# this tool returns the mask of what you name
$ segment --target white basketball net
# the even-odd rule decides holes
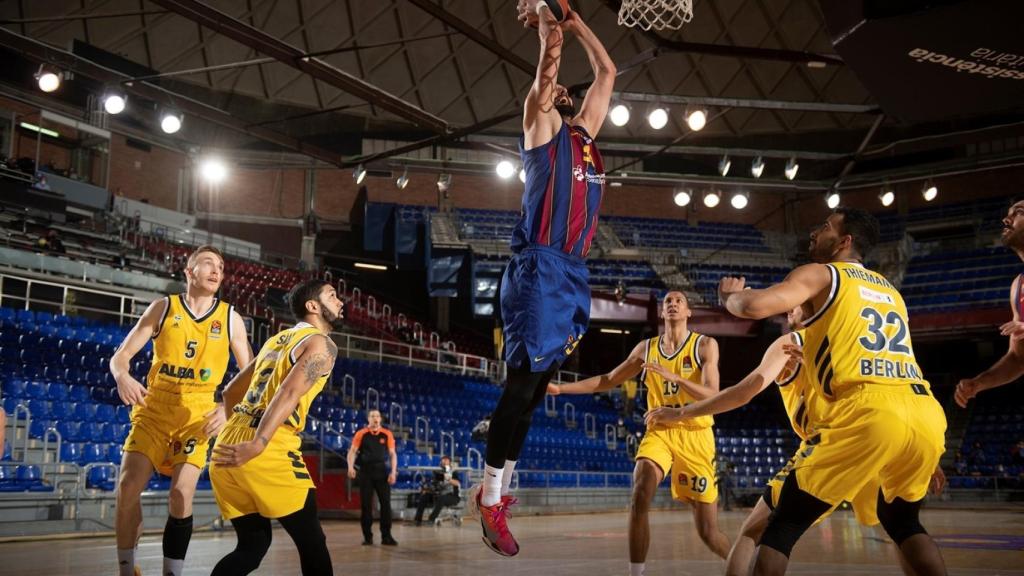
[[[692,7],[692,0],[623,0],[618,14],[618,24],[631,27],[639,27],[645,30],[678,30],[684,24],[690,22],[693,16]]]

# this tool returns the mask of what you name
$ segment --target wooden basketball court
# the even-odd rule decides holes
[[[627,573],[626,513],[599,514],[543,516],[513,518],[513,527],[523,550],[517,558],[501,558],[483,546],[476,521],[468,518],[462,527],[397,524],[394,531],[399,547],[362,546],[358,522],[328,520],[325,525],[336,574],[411,576],[473,574],[594,576]],[[939,541],[951,575],[1024,575],[1024,512],[965,510],[927,510],[922,519]],[[808,575],[863,575],[884,576],[900,574],[891,542],[879,528],[861,529],[846,511],[812,529],[797,547],[789,573]],[[116,572],[113,537],[0,544],[0,574],[25,576],[63,574],[108,576]],[[647,574],[683,576],[720,574],[725,566],[699,542],[689,510],[673,510],[652,513],[652,542]],[[185,570],[188,575],[208,574],[218,559],[235,545],[234,534],[230,532],[198,532],[192,539]],[[272,547],[256,575],[291,575],[299,573],[296,553],[285,531],[277,529]],[[140,545],[138,559],[144,574],[158,574],[161,566],[161,537],[147,535]],[[742,510],[722,513],[723,529],[730,538],[734,537],[747,511]]]

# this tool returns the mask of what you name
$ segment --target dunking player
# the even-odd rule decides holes
[[[754,570],[756,575],[785,574],[791,549],[807,529],[833,506],[855,497],[866,484],[877,480],[880,484],[876,510],[881,523],[918,576],[946,574],[940,551],[918,520],[920,507],[944,447],[945,417],[915,359],[908,327],[906,307],[898,290],[881,275],[862,266],[863,257],[878,240],[878,222],[862,209],[838,208],[811,235],[809,250],[814,263],[795,268],[782,283],[760,290],[745,290],[743,278],[722,278],[719,290],[722,302],[733,315],[760,320],[802,306],[807,317],[804,344],[808,361],[805,367],[816,391],[829,405],[819,425],[818,443],[798,455],[792,471],[784,480],[777,505],[762,535]]]
[[[297,546],[302,575],[331,575],[333,571],[325,537],[318,519],[314,486],[300,452],[300,436],[311,404],[322,389],[333,368],[338,349],[327,334],[342,318],[343,304],[330,284],[321,280],[310,280],[294,286],[289,295],[289,304],[298,324],[273,336],[264,344],[257,357],[233,379],[224,392],[224,410],[232,414],[214,448],[210,472],[215,495],[222,514],[231,521],[238,539],[237,548],[219,561],[212,572],[214,576],[243,575],[256,570],[271,544],[272,532],[270,519],[277,519]]]
[[[110,370],[116,381],[119,396],[125,404],[132,405],[131,430],[126,440],[116,497],[116,541],[120,576],[130,576],[138,571],[135,565],[135,551],[142,529],[141,494],[155,470],[172,477],[168,503],[169,513],[163,535],[163,575],[180,576],[192,531],[192,501],[201,470],[206,465],[209,439],[216,435],[225,422],[223,411],[215,398],[216,388],[222,383],[231,353],[239,367],[248,364],[252,353],[241,316],[227,303],[215,297],[224,277],[224,261],[220,252],[213,246],[200,246],[189,256],[186,266],[186,293],[168,296],[152,302],[110,360]],[[133,358],[152,338],[153,356],[145,386],[130,375],[130,364]]]
[[[712,416],[705,417],[672,424],[649,426],[637,452],[629,524],[630,571],[632,576],[643,575],[650,541],[648,514],[650,503],[661,480],[670,477],[672,495],[679,500],[692,503],[697,532],[708,548],[724,559],[729,551],[729,539],[717,528],[717,488],[715,480],[715,445]],[[662,310],[665,326],[664,334],[638,343],[627,359],[609,373],[561,386],[549,385],[549,393],[587,394],[612,389],[643,372],[649,410],[664,406],[682,406],[711,396],[719,391],[718,346],[714,339],[688,330],[688,319],[691,314],[685,295],[674,290],[664,296]]]
[[[799,454],[806,452],[817,443],[815,425],[829,405],[815,390],[802,364],[811,360],[805,358],[803,349],[804,331],[801,324],[802,308],[798,307],[787,313],[787,320],[793,332],[779,337],[770,345],[757,369],[737,384],[706,399],[681,407],[660,407],[648,412],[645,421],[648,426],[671,425],[693,418],[716,414],[743,406],[772,383],[777,385],[793,430],[802,439],[797,452],[788,462],[766,485],[764,492],[742,526],[740,535],[734,543],[727,560],[726,576],[746,576],[750,571],[755,548],[768,521],[770,513],[776,506],[783,483],[793,468]],[[879,521],[876,514],[878,482],[868,482],[853,499],[853,508],[858,521],[867,526],[877,525]],[[940,467],[933,476],[933,489],[940,492],[945,480]],[[913,576],[913,572],[908,570],[900,553],[900,559],[906,573]]]
[[[507,493],[513,470],[526,437],[534,409],[542,401],[548,383],[566,357],[570,355],[588,327],[590,303],[587,269],[584,262],[597,227],[597,216],[604,188],[604,168],[594,140],[606,117],[616,69],[599,40],[575,13],[569,13],[560,25],[546,2],[538,0],[520,0],[517,7],[520,20],[526,21],[536,13],[541,51],[535,79],[524,103],[524,135],[520,145],[526,178],[521,218],[514,231],[511,247],[514,254],[502,280],[501,300],[508,379],[489,428],[483,489],[477,493],[485,544],[506,557],[518,554],[519,546],[507,528],[507,510],[513,501]],[[595,77],[578,112],[566,89],[556,83],[566,31],[577,37],[588,55]]]
[[[957,403],[962,407],[966,407],[968,401],[981,391],[1001,386],[1014,381],[1024,374],[1024,273],[1015,277],[1010,289],[1010,305],[1013,316],[1011,321],[1001,326],[1000,331],[1002,335],[1009,337],[1008,352],[990,368],[973,378],[961,380],[957,387],[955,397]],[[1014,203],[1009,209],[1007,215],[1002,221],[1003,225],[1001,240],[1004,245],[1013,251],[1024,261],[1024,200]]]

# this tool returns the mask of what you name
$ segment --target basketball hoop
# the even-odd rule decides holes
[[[618,14],[618,24],[631,27],[638,27],[644,30],[678,30],[682,25],[691,21],[693,16],[692,7],[692,0],[623,0]]]

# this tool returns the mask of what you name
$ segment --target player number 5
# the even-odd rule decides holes
[[[196,347],[198,342],[194,340],[190,340],[186,342],[186,346],[185,359],[193,359],[196,355]]]

